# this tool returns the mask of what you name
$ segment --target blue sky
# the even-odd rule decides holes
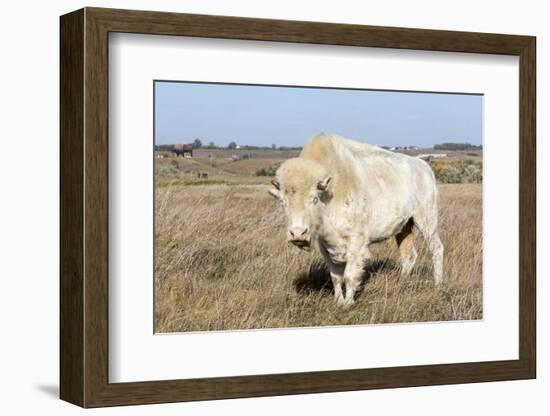
[[[240,145],[272,146],[301,146],[311,136],[321,132],[334,133],[363,142],[379,145],[392,146],[415,145],[427,148],[442,142],[469,142],[477,145],[482,143],[482,96],[476,95],[311,88],[258,86],[156,81],[155,86],[155,144],[186,143],[198,138],[205,144],[212,142],[219,146],[225,146],[233,140]]]

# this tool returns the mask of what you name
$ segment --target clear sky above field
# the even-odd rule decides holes
[[[482,96],[472,95],[333,89],[256,86],[168,82],[155,82],[155,144],[189,143],[198,138],[205,144],[212,142],[219,146],[226,146],[233,141],[240,145],[271,146],[301,146],[311,136],[321,132],[336,133],[359,141],[383,146],[411,146],[430,147],[437,143],[448,142],[467,142],[478,145],[482,143]]]

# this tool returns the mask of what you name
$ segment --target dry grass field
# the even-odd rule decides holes
[[[364,284],[353,307],[344,310],[333,302],[330,276],[316,247],[308,253],[288,244],[285,237],[286,224],[280,205],[267,194],[269,179],[252,174],[259,164],[256,160],[231,162],[224,159],[185,159],[156,161],[155,332],[225,330],[333,325],[415,322],[482,319],[482,186],[478,184],[440,185],[440,231],[445,250],[445,282],[439,289],[433,286],[431,261],[420,235],[415,238],[419,256],[412,274],[409,278],[399,278],[398,250],[393,240],[371,246],[374,256],[365,266]],[[197,180],[196,172],[209,172],[208,179]],[[264,166],[274,161],[264,160]]]

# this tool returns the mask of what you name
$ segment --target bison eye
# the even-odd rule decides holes
[[[319,200],[319,199],[316,195],[313,199],[313,204],[317,204]]]

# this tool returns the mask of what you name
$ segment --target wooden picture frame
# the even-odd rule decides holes
[[[535,60],[536,42],[534,37],[524,36],[275,20],[92,8],[86,8],[62,16],[60,20],[61,112],[60,195],[60,395],[62,399],[83,407],[91,407],[329,392],[536,378],[536,307],[535,303],[536,227]],[[298,373],[123,383],[109,383],[108,374],[108,112],[108,36],[110,32],[286,42],[510,55],[518,56],[520,69],[519,116],[520,123],[519,290],[519,359],[515,360]]]

